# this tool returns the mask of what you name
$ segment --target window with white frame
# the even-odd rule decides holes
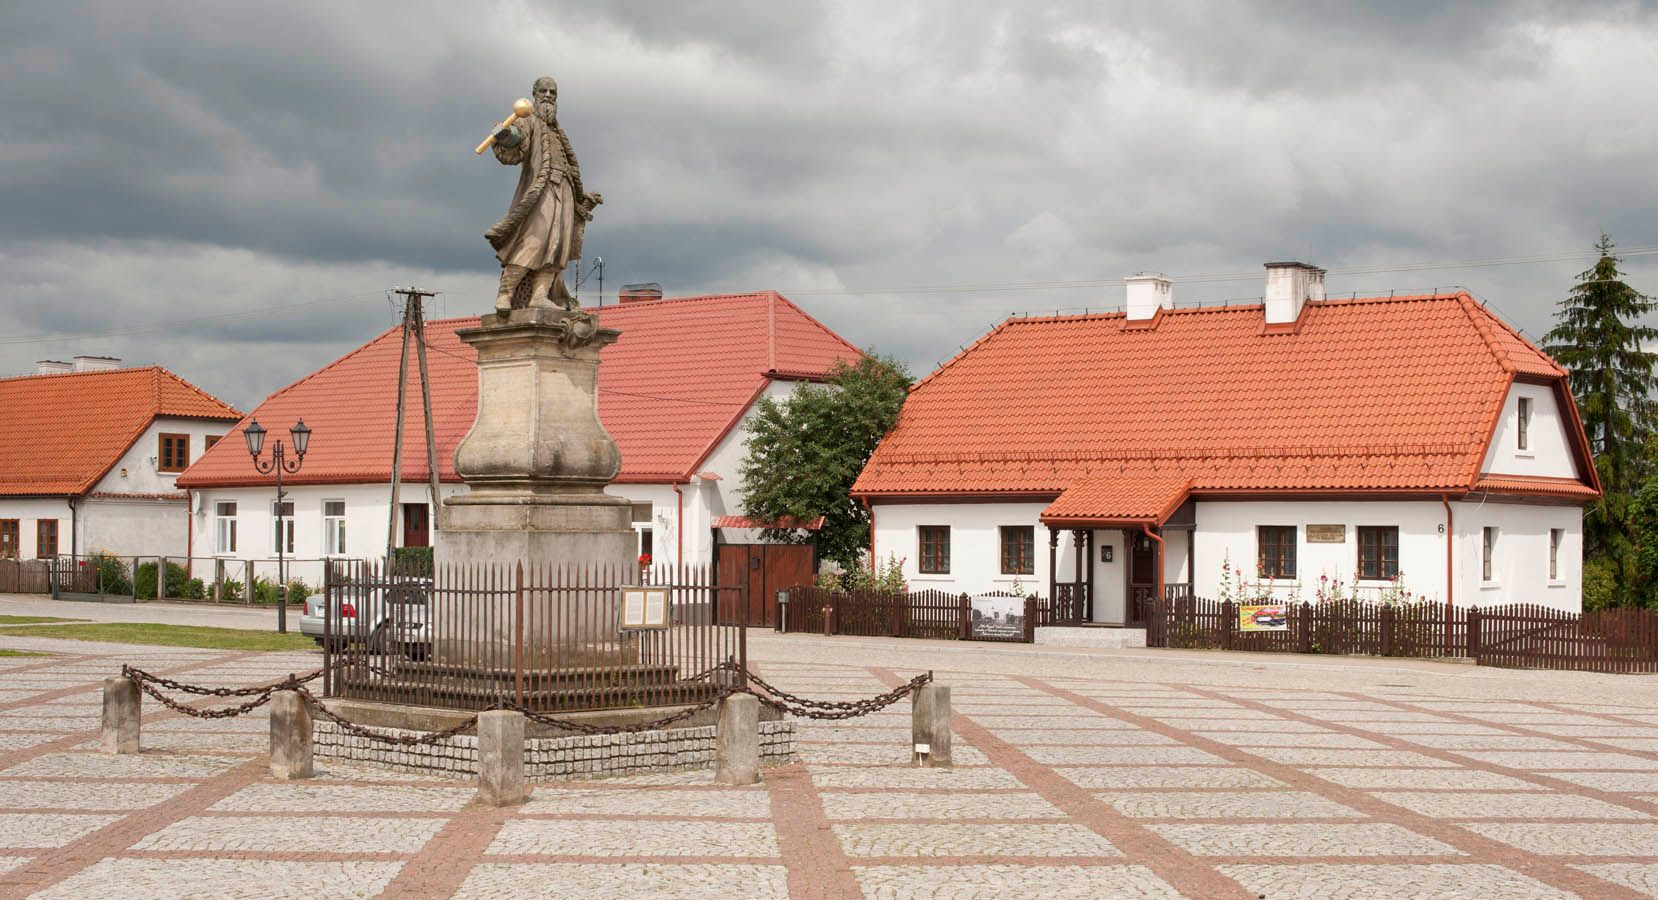
[[[325,554],[329,556],[345,556],[346,516],[345,500],[325,500],[323,504],[324,518]]]
[[[295,545],[294,538],[295,533],[294,506],[293,501],[285,501],[279,504],[273,501],[271,508],[273,520],[273,537],[272,552],[293,554]]]
[[[1530,398],[1520,397],[1518,401],[1517,422],[1517,449],[1526,452],[1529,448],[1529,428],[1532,416],[1532,402]]]
[[[1486,582],[1493,582],[1494,568],[1494,554],[1498,536],[1498,528],[1488,526],[1483,528],[1482,567],[1482,580]]]
[[[237,550],[237,506],[235,502],[223,501],[215,504],[215,554],[234,554]]]
[[[1554,528],[1549,531],[1550,539],[1548,565],[1548,577],[1550,581],[1559,581],[1559,551],[1564,539],[1565,529]]]

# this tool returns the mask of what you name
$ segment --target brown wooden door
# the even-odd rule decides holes
[[[1159,563],[1156,543],[1143,532],[1134,532],[1129,534],[1130,548],[1128,623],[1135,625],[1141,624],[1146,620],[1148,600],[1156,588],[1156,567]]]
[[[415,504],[402,504],[403,538],[402,545],[406,547],[430,547],[428,509],[425,503]]]
[[[778,620],[776,591],[812,583],[812,549],[811,545],[725,544],[718,547],[717,569],[720,585],[741,586],[745,589],[747,606],[746,624],[775,628]],[[742,609],[730,609],[721,611],[721,621],[726,624],[745,624]]]

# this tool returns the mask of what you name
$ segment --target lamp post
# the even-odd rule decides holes
[[[286,458],[284,444],[279,438],[273,444],[270,458],[263,462],[260,457],[267,431],[253,419],[244,430],[244,436],[255,470],[262,474],[275,473],[277,493],[276,507],[277,521],[276,539],[279,565],[277,594],[278,604],[278,632],[286,633],[286,605],[288,585],[286,574],[285,550],[286,538],[284,507],[285,493],[282,484],[283,473],[297,474],[307,450],[311,431],[300,419],[289,429],[296,458],[290,461]]]

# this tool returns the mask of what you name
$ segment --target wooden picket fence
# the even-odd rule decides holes
[[[779,615],[777,630],[786,632],[956,640],[996,640],[1033,642],[1037,618],[1037,601],[1035,597],[1025,598],[1023,617],[1017,637],[993,638],[974,636],[970,595],[933,590],[896,594],[872,590],[830,591],[812,585],[789,587],[786,607]]]
[[[1658,672],[1658,610],[1620,609],[1580,614],[1527,604],[1482,608],[1457,607],[1432,602],[1392,604],[1346,599],[1317,603],[1284,603],[1284,628],[1273,630],[1245,630],[1239,620],[1239,603],[1184,596],[1154,601],[1147,625],[1147,646],[1429,658],[1472,658],[1480,665],[1607,672]]]
[[[6,558],[0,560],[0,593],[48,593],[50,589],[50,563],[46,560],[22,560]]]

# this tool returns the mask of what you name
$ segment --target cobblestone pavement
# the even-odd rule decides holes
[[[50,651],[51,657],[0,657],[0,897],[363,897],[1050,898],[1658,898],[1658,679],[1488,670],[1453,664],[1143,650],[1099,651],[753,633],[750,657],[772,682],[807,697],[867,697],[928,668],[953,689],[956,769],[910,768],[908,705],[850,722],[799,722],[801,763],[767,770],[761,787],[720,788],[703,772],[539,785],[529,803],[507,811],[477,807],[466,783],[326,761],[313,782],[277,783],[266,775],[263,714],[228,720],[188,719],[145,700],[144,754],[114,757],[97,753],[100,680],[126,662],[202,685],[254,685],[316,666],[315,654],[258,654],[4,638],[0,646]]]

